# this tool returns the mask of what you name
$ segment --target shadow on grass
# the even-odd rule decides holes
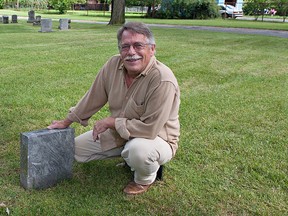
[[[91,191],[89,189],[93,188],[98,191],[102,191],[104,194],[117,193],[121,193],[123,188],[133,177],[133,173],[131,172],[129,167],[125,166],[117,166],[117,164],[122,163],[124,159],[118,158],[114,158],[116,159],[104,160],[93,161],[86,163],[79,163],[75,162],[73,170],[74,170],[73,178],[71,187],[82,187],[79,185],[85,185],[88,189],[86,192],[90,193]]]

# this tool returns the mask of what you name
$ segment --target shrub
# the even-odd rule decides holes
[[[183,0],[163,0],[160,9],[155,13],[155,17],[157,18],[174,19],[205,19],[214,18],[218,16],[218,9],[216,3],[212,0],[195,0],[191,2],[187,2]]]
[[[0,9],[3,9],[4,7],[4,0],[0,0]]]

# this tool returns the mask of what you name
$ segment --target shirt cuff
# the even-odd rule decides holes
[[[116,130],[123,139],[128,140],[129,140],[130,136],[130,132],[127,129],[126,124],[127,118],[116,118],[115,121],[115,128]]]
[[[69,109],[69,112],[67,116],[68,119],[73,122],[77,122],[86,127],[88,124],[88,120],[83,120],[77,116],[75,112],[74,111],[74,107],[73,107]]]

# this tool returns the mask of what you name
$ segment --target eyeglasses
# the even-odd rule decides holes
[[[137,42],[133,44],[127,44],[119,45],[119,48],[121,52],[127,52],[129,51],[131,46],[132,46],[135,51],[140,51],[144,49],[147,45],[152,45],[149,43],[143,43]]]

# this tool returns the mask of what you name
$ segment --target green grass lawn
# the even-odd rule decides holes
[[[288,39],[264,36],[176,29],[152,28],[157,42],[157,58],[170,67],[177,77],[181,90],[181,107],[180,111],[181,131],[180,147],[174,159],[165,166],[164,182],[157,182],[147,193],[134,197],[125,196],[122,191],[133,175],[128,169],[116,166],[122,159],[96,161],[84,164],[75,163],[73,169],[73,180],[65,181],[47,190],[27,191],[20,187],[19,181],[20,153],[19,133],[45,128],[52,120],[64,118],[69,108],[77,102],[89,88],[97,72],[110,56],[117,53],[116,31],[119,27],[96,24],[72,23],[72,29],[68,31],[57,30],[58,22],[53,23],[53,33],[38,33],[40,27],[29,24],[23,19],[18,24],[0,25],[0,99],[0,205],[0,215],[4,215],[7,207],[12,215],[249,215],[288,215],[288,162],[287,157],[288,93],[287,56]],[[109,115],[105,108],[91,119],[89,126],[85,128],[77,124],[73,124],[77,135],[91,129],[94,120]]]

